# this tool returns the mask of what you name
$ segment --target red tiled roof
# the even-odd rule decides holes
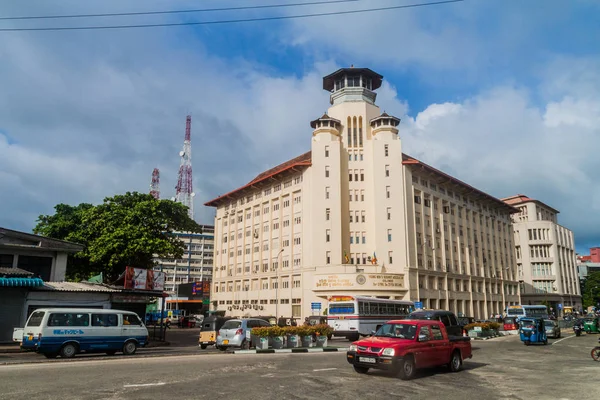
[[[226,194],[209,201],[204,204],[206,206],[217,206],[220,201],[227,198],[232,199],[236,198],[235,195],[244,190],[260,183],[274,176],[298,167],[307,167],[311,165],[311,153],[310,151],[290,160],[285,162],[258,175],[251,181],[247,184]]]
[[[512,206],[529,202],[533,202],[542,205],[542,206],[547,208],[558,214],[560,212],[559,211],[548,205],[538,200],[536,200],[525,195],[521,194],[516,195],[501,199],[503,201],[507,204],[508,204]]]
[[[470,191],[470,193],[478,195],[494,203],[499,206],[509,208],[512,214],[518,212],[518,210],[510,205],[507,204],[501,200],[484,192],[477,189],[470,185],[447,174],[431,166],[403,153],[403,165],[419,166],[428,172],[433,173],[442,177],[453,183],[464,187]]]
[[[223,200],[228,199],[233,200],[238,198],[240,193],[245,189],[252,187],[266,180],[279,174],[298,167],[306,167],[311,165],[311,150],[295,158],[285,162],[258,175],[251,181],[247,184],[224,195],[218,197],[205,203],[205,206],[211,206],[216,207]],[[460,185],[468,189],[472,192],[478,194],[500,206],[508,207],[513,212],[517,212],[518,210],[499,199],[479,190],[416,159],[403,153],[403,165],[409,165],[420,166],[425,169],[441,176],[456,184]]]

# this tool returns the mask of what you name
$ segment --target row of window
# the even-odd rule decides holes
[[[255,193],[239,199],[225,206],[225,210],[234,209],[238,204],[243,205],[245,204],[261,198],[263,194],[267,196],[274,192],[278,192],[282,189],[282,185],[279,183],[272,187]],[[292,186],[292,184],[296,185],[301,184],[303,180],[302,176],[298,176],[294,178],[283,183],[283,188],[288,188]]]
[[[235,288],[235,292],[248,291],[252,290],[252,291],[276,289],[279,289],[279,282],[281,282],[281,289],[296,288],[301,288],[301,280],[299,276],[295,276],[291,278],[288,276],[283,276],[278,278],[262,279],[259,281],[258,280],[239,282],[223,282],[215,285],[214,288],[215,292],[234,292],[234,286]]]

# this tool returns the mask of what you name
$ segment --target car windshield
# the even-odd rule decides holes
[[[392,337],[396,338],[414,340],[417,330],[417,326],[414,324],[406,324],[400,323],[398,324],[386,324],[382,325],[376,333],[375,336],[380,337]]]
[[[241,321],[234,320],[230,320],[226,322],[225,323],[221,329],[227,330],[230,329],[236,329],[240,328],[242,323]]]

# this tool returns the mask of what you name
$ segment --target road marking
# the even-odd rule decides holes
[[[313,372],[327,371],[336,370],[338,369],[336,368],[324,368],[322,369],[314,369]]]
[[[558,340],[552,343],[552,345],[554,345],[561,342],[561,341],[577,336],[575,335],[570,335],[572,336],[568,336]]]
[[[124,385],[125,388],[134,387],[140,387],[157,386],[161,386],[166,384],[163,382],[158,382],[156,383],[138,384],[136,384]]]

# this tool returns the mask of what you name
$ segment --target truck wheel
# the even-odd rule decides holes
[[[201,349],[206,349],[207,348],[207,344],[202,344],[200,345]]]
[[[457,372],[461,369],[462,365],[462,361],[461,356],[459,351],[455,351],[454,353],[453,351],[450,361],[449,368],[451,372]]]
[[[356,366],[355,364],[354,369],[355,371],[360,374],[366,374],[370,368],[366,367]]]
[[[416,368],[415,363],[413,358],[409,356],[409,357],[405,359],[400,363],[399,374],[400,379],[405,380],[409,380],[413,378],[416,372]]]

